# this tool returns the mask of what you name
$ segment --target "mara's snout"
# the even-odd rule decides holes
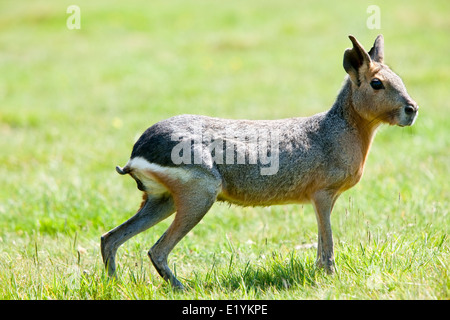
[[[418,115],[418,111],[419,107],[416,103],[410,103],[405,106],[401,109],[400,114],[398,125],[402,127],[407,126],[412,126],[414,123]]]

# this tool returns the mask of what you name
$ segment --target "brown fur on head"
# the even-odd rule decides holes
[[[349,37],[354,47],[345,51],[343,65],[352,83],[352,98],[353,106],[358,115],[370,123],[375,127],[381,123],[387,123],[391,125],[407,126],[413,124],[418,113],[418,105],[408,94],[402,80],[388,66],[384,64],[384,43],[383,36],[379,35],[376,39],[373,46],[368,53],[356,39],[351,34]]]

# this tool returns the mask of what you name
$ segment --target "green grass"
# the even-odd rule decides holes
[[[66,29],[66,9],[73,1],[0,2],[0,299],[450,299],[449,198],[450,146],[448,138],[450,67],[450,26],[448,1],[367,2],[281,1],[151,1],[124,2],[79,0],[74,3],[81,7],[81,30]],[[413,128],[383,127],[375,139],[362,181],[339,198],[332,215],[337,273],[330,277],[314,267],[317,228],[312,206],[289,205],[266,208],[242,208],[216,203],[199,225],[175,248],[168,261],[189,290],[183,293],[173,292],[151,266],[146,252],[170,224],[171,218],[130,240],[118,250],[118,279],[111,281],[104,274],[99,247],[100,235],[129,218],[137,209],[141,196],[132,180],[115,174],[114,166],[126,164],[135,139],[151,124],[176,114],[191,113],[233,118],[270,119],[313,114],[330,108],[345,75],[342,65],[343,50],[351,45],[346,35],[354,34],[368,49],[378,33],[384,33],[387,63],[402,76],[411,96],[420,104],[420,115]],[[368,4],[378,4],[381,9],[381,30],[369,30],[366,26]]]

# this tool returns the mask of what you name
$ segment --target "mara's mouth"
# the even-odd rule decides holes
[[[417,111],[413,114],[408,116],[403,119],[399,119],[401,120],[397,123],[398,126],[403,127],[408,126],[412,126],[415,122],[418,116],[418,111]]]

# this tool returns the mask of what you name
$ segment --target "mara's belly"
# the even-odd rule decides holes
[[[297,184],[278,181],[275,180],[270,183],[265,183],[262,181],[247,182],[243,181],[239,181],[239,183],[228,183],[225,181],[222,186],[222,189],[217,198],[220,201],[224,201],[243,206],[266,206],[282,204],[305,203],[310,201],[309,193],[305,190],[306,184],[303,186]]]

